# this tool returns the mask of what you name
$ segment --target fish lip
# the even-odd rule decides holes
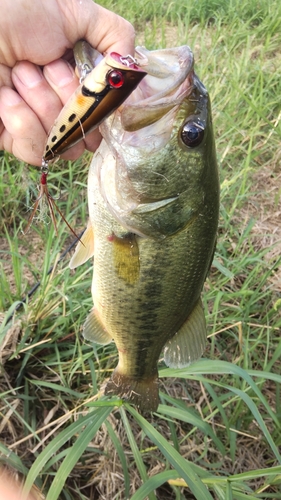
[[[178,62],[180,68],[186,66],[190,69],[193,68],[194,62],[194,58],[193,53],[189,46],[185,45],[184,46],[176,47],[168,49],[162,49],[158,50],[150,51],[144,47],[138,45],[135,49],[136,57],[136,61],[139,67],[143,67],[148,74],[156,76],[159,78],[165,78],[169,76],[172,70],[171,63],[167,62],[167,58],[170,62],[172,60]],[[159,65],[155,66],[155,55],[161,63],[161,71],[159,71]]]

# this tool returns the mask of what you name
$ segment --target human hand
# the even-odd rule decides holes
[[[0,148],[12,153],[18,158],[30,164],[40,166],[47,135],[62,107],[79,84],[78,79],[70,63],[73,47],[79,39],[85,39],[101,53],[115,51],[125,55],[134,52],[134,31],[132,26],[122,18],[89,0],[13,0],[0,0],[1,11],[6,13],[1,22],[0,41]],[[63,158],[74,160],[82,154],[85,148],[94,151],[100,142],[100,134],[94,130],[85,140],[79,143],[62,155]]]
[[[31,492],[27,496],[23,494],[23,481],[18,471],[12,469],[5,465],[0,463],[0,499],[13,500],[39,500],[45,498],[41,494],[39,490],[33,485]]]

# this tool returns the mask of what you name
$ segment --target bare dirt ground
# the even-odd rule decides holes
[[[280,257],[281,253],[281,149],[277,165],[262,167],[254,177],[253,182],[253,196],[250,196],[242,212],[242,217],[244,217],[246,224],[251,217],[256,221],[252,230],[255,248],[258,250],[265,248],[269,249],[265,256],[266,261],[271,265]],[[281,265],[278,270],[269,278],[273,285],[275,292],[281,292]]]

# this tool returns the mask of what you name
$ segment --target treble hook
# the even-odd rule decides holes
[[[24,232],[25,235],[28,231],[34,218],[36,211],[41,200],[45,197],[49,208],[50,212],[51,219],[54,226],[56,235],[58,236],[57,224],[54,213],[54,207],[57,211],[74,236],[81,242],[79,237],[72,228],[67,221],[59,208],[56,203],[55,200],[60,198],[54,198],[50,193],[48,189],[47,182],[47,177],[49,172],[48,163],[43,158],[42,162],[39,194],[35,202],[34,207],[30,216],[28,222],[27,226]]]

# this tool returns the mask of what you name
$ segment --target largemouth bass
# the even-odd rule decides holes
[[[219,211],[219,184],[210,103],[207,91],[194,72],[192,51],[187,46],[151,52],[138,46],[135,57],[147,74],[131,95],[100,127],[103,140],[91,163],[88,181],[89,225],[70,263],[72,269],[94,255],[94,271],[92,289],[94,305],[84,325],[84,336],[88,340],[105,345],[114,339],[119,355],[119,362],[105,389],[105,394],[114,394],[137,405],[142,410],[156,410],[159,402],[157,362],[163,350],[165,363],[171,368],[185,367],[202,355],[206,342],[206,325],[200,294],[214,255]]]

